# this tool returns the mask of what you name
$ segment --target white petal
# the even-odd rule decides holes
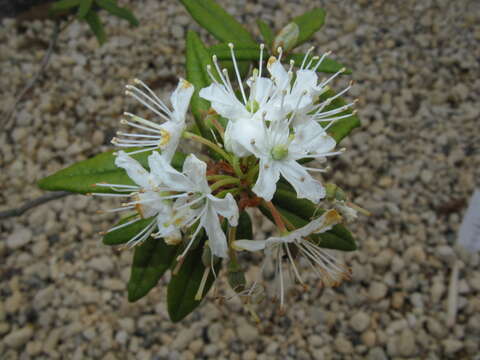
[[[162,151],[162,156],[170,163],[174,155],[180,141],[182,133],[186,126],[185,122],[180,122],[168,121],[161,125],[161,128],[168,133],[167,138],[162,138],[160,141],[160,148]]]
[[[124,169],[129,177],[138,185],[144,188],[150,189],[158,185],[158,184],[146,169],[136,160],[131,157],[123,151],[119,151],[117,156],[115,160],[115,165],[119,167]]]
[[[243,137],[246,135],[242,132],[239,132],[239,129],[243,127],[241,123],[243,123],[243,120],[239,120],[237,121],[229,121],[226,126],[224,138],[225,147],[227,151],[232,152],[239,157],[243,157],[247,156],[252,153],[244,147],[239,141]]]
[[[276,183],[278,182],[280,175],[279,169],[277,165],[277,161],[267,161],[263,159],[260,159],[259,174],[257,181],[255,185],[252,189],[258,196],[263,198],[267,201],[271,200],[276,190]]]
[[[241,117],[250,116],[244,105],[236,98],[235,94],[229,92],[223,85],[216,84],[212,84],[207,87],[200,90],[199,95],[203,98],[211,102],[211,106],[217,113],[226,118],[230,120],[236,120]]]
[[[231,226],[238,226],[238,220],[239,214],[237,204],[235,200],[231,194],[227,194],[223,199],[218,198],[212,195],[209,195],[208,198],[216,212],[226,218],[227,218]]]
[[[249,155],[253,153],[258,157],[263,154],[263,145],[265,141],[265,135],[264,126],[261,120],[247,118],[238,120],[236,123],[230,122],[227,126],[227,130],[225,134],[226,139],[228,134],[228,140],[232,150],[237,156],[242,157]]]
[[[261,77],[257,77],[255,83],[255,90],[254,99],[260,104],[261,104],[269,97],[272,92],[273,88],[273,83],[270,79]]]
[[[325,197],[325,190],[321,183],[316,180],[299,164],[295,161],[291,160],[289,161],[283,161],[279,167],[281,173],[285,178],[295,189],[299,198],[305,198],[317,204],[320,199]]]
[[[268,61],[267,65],[267,69],[268,69],[277,86],[281,88],[282,89],[289,88],[290,83],[289,81],[289,77],[287,72],[283,66],[277,58],[271,57]]]
[[[297,96],[301,94],[302,92],[306,91],[310,94],[316,86],[318,81],[318,77],[315,71],[309,70],[298,70],[296,73],[296,79],[293,85],[291,93]]]
[[[254,252],[255,251],[259,251],[265,249],[266,244],[266,240],[237,240],[233,242],[233,245],[234,249],[239,250],[245,250]]]
[[[137,200],[141,202],[142,215],[145,219],[156,215],[161,212],[165,212],[166,203],[161,199],[161,195],[157,192],[153,191],[146,191],[137,195]]]
[[[148,159],[149,165],[152,172],[159,180],[161,184],[165,185],[175,191],[191,191],[191,187],[192,185],[185,175],[179,172],[171,166],[166,158],[161,155],[157,152],[153,152]]]
[[[303,158],[305,152],[314,152],[314,154],[331,152],[335,148],[336,144],[335,140],[326,133],[322,126],[312,120],[295,127],[295,136],[290,148],[292,151],[302,153]]]
[[[207,208],[205,213],[203,216],[202,223],[208,237],[209,244],[212,254],[218,257],[227,258],[228,256],[228,247],[226,237],[221,227],[219,219],[217,214],[214,208],[211,203],[207,202]]]
[[[188,109],[189,104],[194,91],[194,87],[191,83],[181,78],[176,89],[172,94],[170,100],[172,104],[173,108],[173,117],[175,121],[180,122],[184,122],[186,113]]]
[[[186,159],[183,165],[183,172],[189,180],[193,185],[193,188],[189,191],[197,191],[208,194],[211,192],[206,177],[207,164],[197,158],[194,154],[190,154]]]

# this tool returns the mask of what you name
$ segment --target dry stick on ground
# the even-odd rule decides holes
[[[39,69],[35,75],[27,84],[22,90],[17,97],[11,111],[10,112],[5,123],[5,126],[8,126],[15,113],[18,104],[28,92],[32,89],[35,84],[40,78],[42,74],[46,68],[49,62],[52,53],[57,41],[60,30],[60,21],[57,20],[55,23],[52,35],[49,44],[48,48],[43,58]]]
[[[58,191],[43,195],[35,199],[26,202],[20,207],[0,212],[0,220],[3,219],[20,216],[30,209],[43,204],[52,200],[55,200],[66,196],[72,194],[71,192],[63,191]]]

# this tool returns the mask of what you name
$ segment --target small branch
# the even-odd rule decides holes
[[[60,30],[60,22],[56,20],[54,27],[52,35],[49,44],[48,48],[43,58],[39,69],[35,75],[26,85],[19,94],[16,99],[11,111],[10,112],[5,123],[7,127],[15,113],[17,106],[23,98],[33,87],[40,78],[47,66],[49,62],[52,53],[56,44]]]
[[[20,216],[30,209],[43,204],[52,200],[55,200],[66,196],[72,194],[71,192],[63,191],[57,191],[59,192],[54,192],[43,195],[35,199],[25,202],[21,207],[7,210],[0,212],[0,219],[5,219],[11,217],[15,217]]]

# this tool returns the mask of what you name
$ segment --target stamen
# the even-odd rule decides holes
[[[233,43],[229,43],[228,45],[230,49],[232,59],[235,71],[241,92],[244,103],[245,105],[247,102],[247,100],[240,75],[237,63],[233,49],[234,47]]]
[[[263,76],[262,75],[263,58],[263,53],[265,45],[263,44],[264,43],[260,44],[260,50],[259,67],[259,77]]]
[[[340,74],[346,71],[346,68],[344,67],[338,71],[333,75],[325,81],[318,86],[323,87],[334,79]]]
[[[134,137],[148,138],[155,139],[159,139],[159,136],[157,135],[151,135],[132,133],[127,133],[119,131],[118,131],[115,133],[119,136]]]
[[[132,220],[116,226],[112,228],[111,228],[104,233],[109,233],[113,231],[117,230],[132,224],[140,220],[140,218],[136,218]]]
[[[312,47],[309,48],[304,57],[300,67],[300,70],[303,70],[305,64],[310,54],[314,49],[313,45]]]
[[[140,84],[142,86],[150,93],[162,108],[167,114],[171,116],[172,114],[172,112],[170,110],[160,98],[142,81],[140,79],[136,78],[135,80],[134,78],[134,83]]]
[[[332,52],[330,51],[328,51],[322,55],[320,59],[317,63],[313,69],[313,71],[315,71],[316,72],[318,68],[326,57],[330,55]]]
[[[164,119],[165,121],[169,121],[170,120],[167,116],[156,109],[148,103],[141,98],[135,93],[131,91],[127,90],[125,93],[126,95],[134,97],[134,98],[157,115]]]

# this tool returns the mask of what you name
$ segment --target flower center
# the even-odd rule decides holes
[[[275,160],[281,160],[287,157],[288,153],[288,146],[286,145],[276,145],[278,146],[274,146],[271,151],[272,158]]]
[[[250,113],[254,113],[258,111],[259,107],[259,103],[255,100],[249,100],[246,104],[246,108]]]
[[[159,146],[163,146],[169,143],[170,139],[170,133],[167,131],[163,129],[160,129],[160,132],[161,138],[159,142]]]

